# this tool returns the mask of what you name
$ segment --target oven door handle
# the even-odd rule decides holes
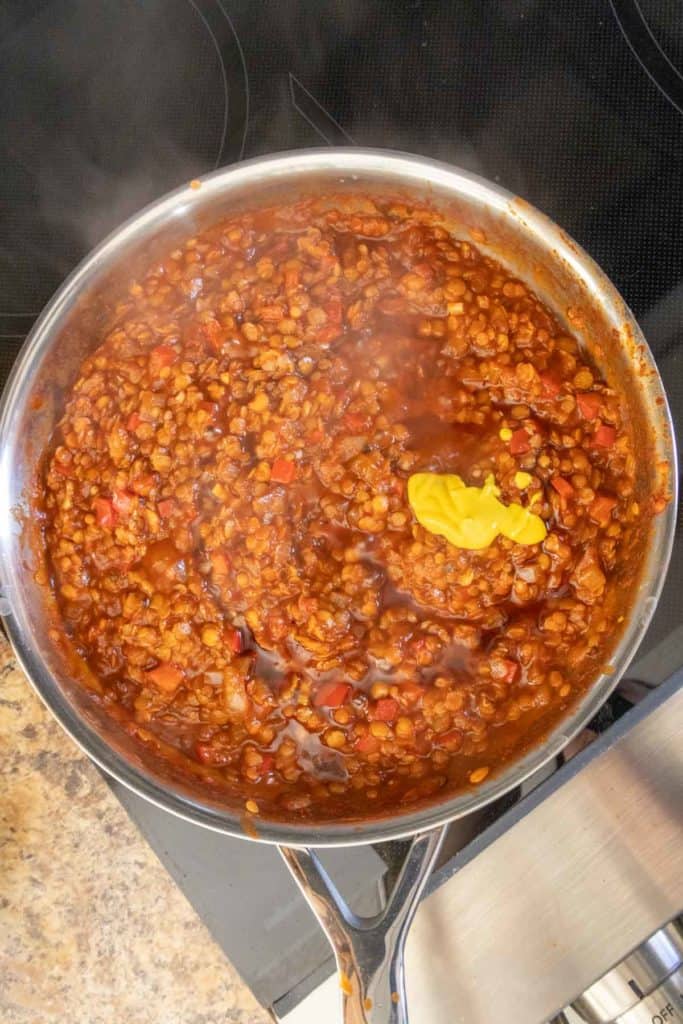
[[[393,889],[382,911],[373,917],[360,917],[351,910],[313,848],[279,847],[281,855],[326,934],[334,950],[343,998],[343,1024],[408,1024],[404,970],[404,950],[406,937],[445,834],[446,826],[415,834]]]

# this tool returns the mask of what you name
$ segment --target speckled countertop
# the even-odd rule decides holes
[[[265,1024],[272,1019],[258,1004],[90,762],[65,735],[34,694],[16,663],[4,637],[0,632],[0,1020],[5,1024]]]

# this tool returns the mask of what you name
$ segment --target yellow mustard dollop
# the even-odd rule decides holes
[[[481,549],[490,545],[498,534],[524,545],[539,543],[545,538],[547,531],[542,518],[516,503],[506,506],[499,499],[500,491],[490,474],[482,487],[467,486],[459,476],[452,474],[416,473],[408,479],[408,499],[418,522],[426,529],[445,538],[456,547],[473,550]]]

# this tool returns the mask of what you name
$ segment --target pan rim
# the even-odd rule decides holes
[[[631,612],[635,622],[624,634],[613,654],[617,671],[597,677],[567,717],[522,756],[475,789],[457,793],[401,814],[353,822],[294,822],[249,816],[249,827],[245,828],[244,817],[227,808],[220,809],[193,799],[129,763],[79,716],[54,681],[50,687],[44,664],[30,643],[30,620],[21,621],[20,609],[12,608],[12,570],[0,535],[0,583],[11,608],[4,622],[16,657],[35,692],[78,746],[106,773],[147,801],[179,817],[218,832],[255,841],[299,847],[326,847],[349,846],[404,838],[457,819],[484,806],[513,789],[551,760],[585,725],[617,685],[652,618],[665,578],[673,546],[678,494],[678,471],[672,419],[664,389],[651,353],[635,319],[618,292],[589,255],[541,212],[524,202],[523,216],[531,230],[552,233],[553,246],[567,262],[606,294],[602,304],[619,310],[620,321],[628,324],[653,374],[654,387],[664,403],[660,411],[665,430],[664,442],[670,465],[670,501],[655,523],[649,545],[656,547],[657,574],[649,583],[646,594],[637,594]],[[225,190],[226,183],[235,189],[250,182],[256,169],[294,183],[301,175],[318,171],[360,175],[371,170],[413,174],[419,168],[427,183],[446,186],[457,196],[456,183],[498,209],[508,211],[517,198],[506,190],[474,174],[442,162],[390,149],[330,148],[274,153],[219,170],[201,178],[200,189],[183,186],[152,202],[111,233],[81,261],[49,301],[24,343],[6,386],[0,404],[0,522],[5,512],[3,478],[11,469],[3,441],[20,396],[20,387],[37,353],[48,344],[54,324],[76,294],[129,235],[168,215],[177,215],[180,206]],[[650,549],[645,561],[655,557]]]

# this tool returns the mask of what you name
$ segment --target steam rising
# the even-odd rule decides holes
[[[0,205],[0,225],[5,241],[0,249],[0,292],[3,296],[3,312],[37,312],[50,293],[84,253],[127,217],[164,192],[213,168],[222,151],[226,99],[220,59],[210,34],[190,4],[122,0],[109,4],[73,0],[37,6],[29,1],[3,10],[1,39],[4,86],[0,99],[6,157],[2,182],[9,201]]]

